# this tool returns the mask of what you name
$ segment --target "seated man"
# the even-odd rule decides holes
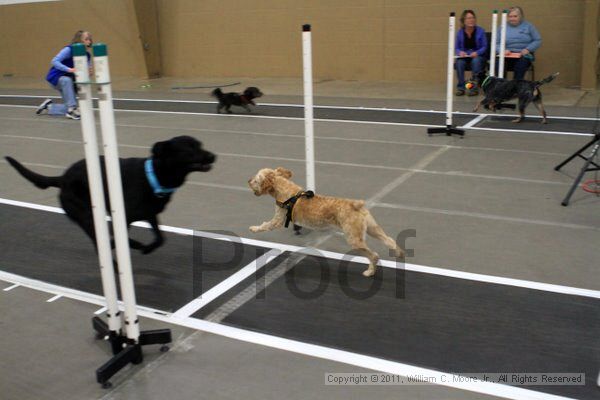
[[[480,72],[484,69],[486,60],[484,57],[488,46],[484,28],[477,26],[475,13],[471,10],[464,10],[460,18],[461,28],[457,33],[455,51],[457,58],[455,64],[458,81],[456,95],[461,96],[465,94],[465,72],[468,66],[470,66],[474,78],[478,77]],[[474,89],[469,91],[470,96],[479,94],[476,86]]]

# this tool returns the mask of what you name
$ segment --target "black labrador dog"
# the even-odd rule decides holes
[[[512,121],[517,123],[523,121],[526,107],[532,102],[542,115],[542,124],[547,123],[547,115],[543,106],[540,86],[553,80],[560,74],[557,72],[539,81],[515,80],[511,80],[489,76],[485,77],[480,85],[484,92],[484,96],[477,104],[473,111],[476,112],[482,104],[487,109],[495,111],[498,106],[504,102],[517,98],[518,104],[519,117]]]
[[[220,113],[223,107],[227,113],[231,113],[230,109],[232,105],[243,107],[246,111],[250,112],[251,110],[248,105],[249,104],[256,106],[253,99],[258,98],[263,96],[263,93],[256,87],[249,87],[241,94],[234,92],[223,93],[220,88],[213,90],[212,95],[218,99],[219,103],[217,107],[217,113]]]
[[[130,248],[141,250],[145,255],[163,245],[164,239],[158,227],[157,215],[164,210],[174,190],[183,185],[187,175],[195,171],[208,172],[217,158],[213,153],[202,148],[202,143],[190,136],[180,136],[154,144],[149,158],[120,158],[124,202],[127,224],[137,221],[147,221],[152,226],[155,238],[150,244],[145,245],[130,238]],[[69,167],[62,176],[47,177],[33,172],[11,157],[4,158],[24,177],[39,188],[56,187],[60,189],[59,197],[61,205],[69,218],[75,222],[83,229],[96,246],[94,226],[85,160],[80,160]],[[110,209],[104,163],[104,157],[100,156],[102,170],[106,205]]]

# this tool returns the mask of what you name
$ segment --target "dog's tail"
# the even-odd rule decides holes
[[[223,93],[221,89],[219,88],[217,88],[213,90],[211,94],[212,94],[212,96],[217,98],[220,99],[223,95]]]
[[[37,187],[41,189],[45,189],[49,187],[61,187],[62,178],[61,176],[53,177],[48,177],[34,172],[30,170],[25,167],[20,163],[14,159],[7,156],[5,158],[11,166],[12,166],[25,178],[31,182]]]
[[[559,74],[559,72],[556,72],[545,78],[540,81],[537,81],[537,85],[538,87],[544,84],[549,83],[555,79]]]

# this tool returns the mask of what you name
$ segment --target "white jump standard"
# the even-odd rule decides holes
[[[114,357],[96,370],[97,381],[105,387],[111,387],[109,379],[129,363],[138,364],[143,361],[141,345],[171,343],[171,333],[169,329],[140,332],[132,271],[126,220],[112,100],[112,94],[106,44],[93,44],[95,81],[90,81],[86,51],[84,45],[79,43],[72,45],[72,50],[76,72],[76,82],[80,90],[81,125],[85,149],[87,171],[88,175],[103,289],[107,303],[108,324],[95,315],[92,320],[94,329],[99,337],[110,341]],[[106,206],[104,201],[103,184],[97,144],[94,115],[92,107],[92,86],[98,86],[99,105],[110,203],[122,298],[124,305],[124,322],[126,335],[123,334],[118,303],[111,248],[106,219]],[[166,351],[169,347],[163,346],[160,351]]]

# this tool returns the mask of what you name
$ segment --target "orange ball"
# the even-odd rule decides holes
[[[471,90],[474,86],[474,84],[470,82],[468,82],[469,83],[466,83],[465,87],[467,88],[465,89]]]

